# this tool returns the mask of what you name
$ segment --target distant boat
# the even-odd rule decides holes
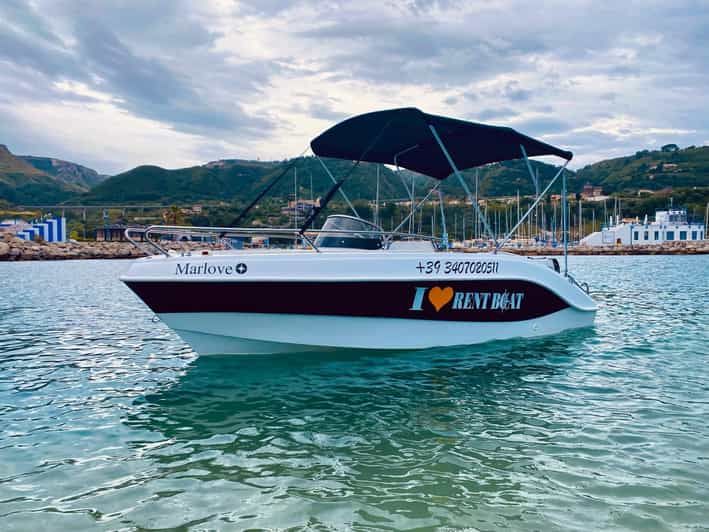
[[[689,222],[686,209],[678,208],[676,209],[660,210],[656,211],[654,222],[648,222],[647,214],[641,223],[639,219],[631,220],[619,220],[611,217],[609,223],[603,226],[600,231],[594,232],[581,240],[580,244],[584,246],[625,245],[657,245],[672,242],[703,241],[706,237],[703,224]]]
[[[310,230],[310,224],[342,185],[344,178],[338,181],[299,229],[149,227],[144,235],[169,234],[180,231],[218,233],[221,237],[263,235],[296,238],[309,246],[305,249],[269,249],[233,250],[182,255],[163,250],[156,242],[150,241],[161,254],[135,261],[121,279],[166,323],[200,354],[228,353],[233,354],[276,353],[339,349],[414,349],[471,344],[498,339],[547,335],[592,325],[597,307],[588,294],[554,258],[531,259],[499,251],[516,228],[502,241],[490,252],[471,254],[451,253],[438,238],[382,230],[380,226],[355,216],[331,215],[319,231]],[[441,180],[455,174],[484,226],[488,226],[459,171],[492,162],[537,155],[557,155],[569,161],[573,154],[505,128],[462,121],[405,108],[358,115],[330,128],[310,143],[315,156],[396,165]],[[563,173],[562,167],[539,199]]]

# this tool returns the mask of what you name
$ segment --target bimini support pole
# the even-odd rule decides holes
[[[565,172],[563,172],[562,179],[562,224],[563,236],[564,258],[564,276],[568,278],[568,220],[567,222],[568,211],[567,182]],[[565,166],[561,169],[564,170]]]
[[[540,195],[539,188],[539,184],[538,177],[533,170],[525,149],[521,143],[520,148],[527,167],[529,173],[535,188],[535,194],[537,197]]]
[[[429,191],[419,203],[415,206],[414,213],[418,211],[418,210],[435,191],[437,191],[442,181],[439,181],[436,185],[429,190]],[[409,220],[413,213],[409,213],[399,224],[396,228],[393,229],[388,233],[392,234],[397,233]]]
[[[485,230],[493,241],[497,250],[497,240],[487,221],[480,211],[479,207],[468,186],[441,140],[434,126],[429,124],[429,127],[434,137],[445,156],[448,162],[464,190],[468,199],[473,205],[479,220],[482,221]]]
[[[443,197],[441,189],[439,187],[438,191],[440,211],[441,213],[442,235],[442,241],[443,245],[447,250],[448,246],[448,236],[447,227],[444,209],[443,201]]]
[[[338,190],[343,197],[355,216],[355,217],[360,218],[358,213],[346,194],[342,188]],[[335,185],[337,185],[337,181],[325,164],[318,155],[314,155],[323,167],[327,174]]]
[[[414,194],[415,179],[413,173],[411,176],[411,187],[409,187],[400,171],[398,162],[398,158],[402,155],[418,148],[420,144],[416,144],[401,151],[394,155],[394,164],[396,168],[396,173],[400,178],[409,197],[410,202],[409,233],[413,233],[414,221],[413,214],[414,216],[414,212],[415,192]]]
[[[511,229],[502,241],[497,247],[499,249],[509,240],[516,230],[527,218],[550,189],[561,174],[563,181],[565,187],[566,180],[564,171],[569,162],[567,161],[560,169],[544,190],[537,197],[535,201],[518,221],[516,225]]]

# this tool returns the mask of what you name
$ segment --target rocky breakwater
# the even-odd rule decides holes
[[[147,253],[134,247],[130,243],[118,242],[76,242],[50,243],[26,241],[9,235],[4,235],[0,240],[0,261],[54,260],[135,258],[147,255]]]
[[[146,256],[152,253],[144,243],[144,249],[139,249],[127,242],[74,242],[56,243],[36,242],[26,241],[8,234],[0,236],[0,261],[56,260],[136,258]],[[178,251],[194,251],[202,249],[221,249],[221,245],[192,242],[175,242],[161,244],[168,249]]]

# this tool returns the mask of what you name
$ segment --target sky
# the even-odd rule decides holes
[[[573,168],[673,142],[681,146],[709,144],[709,0],[636,1],[422,0],[294,1],[170,0],[0,0],[0,141],[16,154],[49,156],[77,162],[112,175],[144,163],[176,168],[224,158],[282,159],[302,154],[311,139],[338,121],[357,114],[387,108],[415,106],[430,113],[507,126],[574,152]]]

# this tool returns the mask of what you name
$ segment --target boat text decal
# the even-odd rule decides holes
[[[205,312],[283,314],[389,318],[447,322],[513,322],[533,319],[548,315],[569,307],[567,302],[550,289],[534,282],[516,279],[499,279],[493,275],[471,279],[460,276],[450,276],[440,279],[430,276],[413,280],[361,281],[319,280],[285,281],[275,279],[261,280],[252,278],[255,266],[250,265],[247,275],[215,276],[188,274],[189,268],[185,264],[201,265],[205,260],[177,259],[182,265],[183,274],[158,281],[128,281],[128,286],[157,313],[186,313]],[[224,260],[220,264],[236,267],[236,263]],[[444,326],[440,334],[447,334]],[[206,261],[211,265],[217,261]]]
[[[488,274],[499,273],[499,269],[500,265],[499,261],[442,261],[438,260],[434,261],[431,260],[427,261],[419,261],[417,266],[415,267],[420,273],[428,275],[441,273],[446,274]]]
[[[451,287],[415,287],[412,304],[409,310],[416,311],[422,311],[425,297],[437,312],[450,304],[450,310],[520,310],[524,296],[524,292],[478,292],[456,291]]]
[[[239,263],[235,265],[229,264],[210,264],[206,262],[200,264],[188,263],[178,263],[176,265],[175,275],[213,275],[217,276],[224,275],[228,276],[237,274],[242,275],[246,273],[248,269],[245,263]]]

